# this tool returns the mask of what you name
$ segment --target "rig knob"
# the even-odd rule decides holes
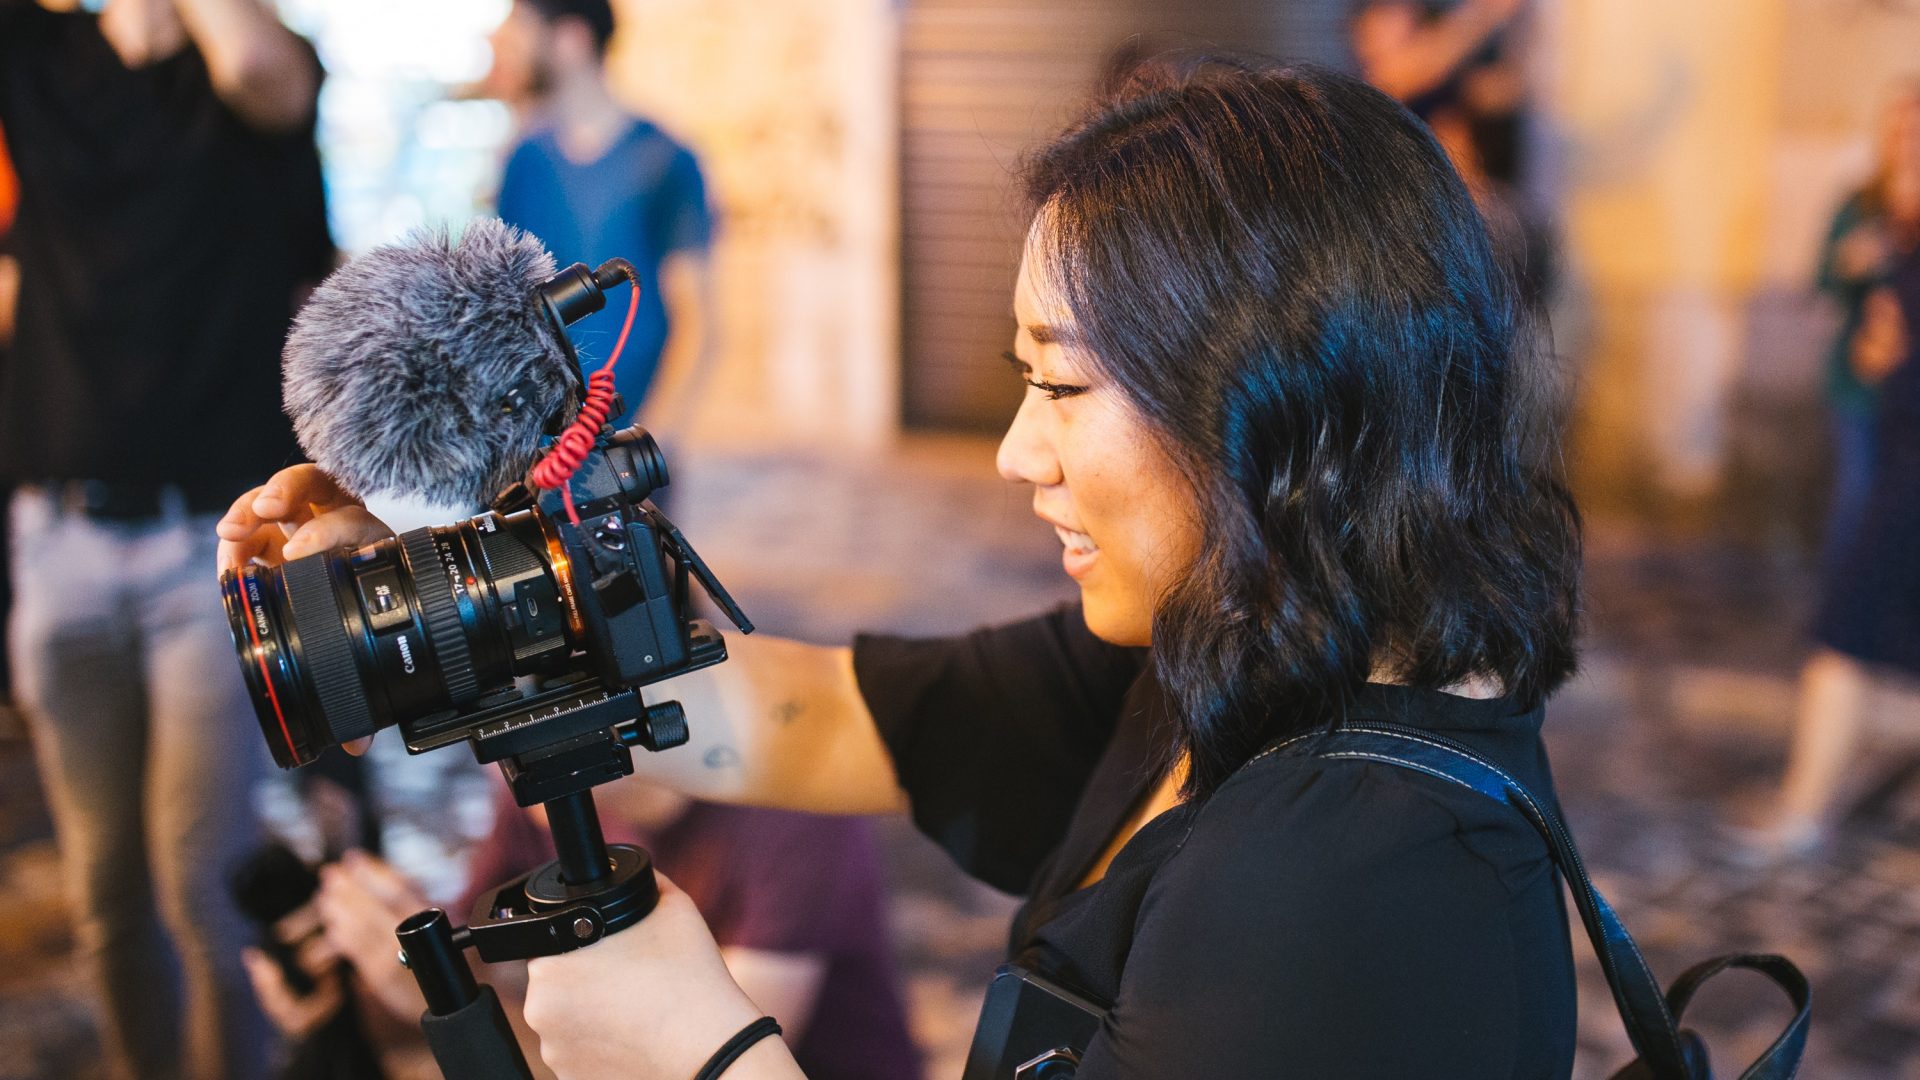
[[[680,746],[688,742],[689,734],[685,711],[678,701],[667,701],[648,706],[638,728],[638,742],[647,749],[656,752]]]

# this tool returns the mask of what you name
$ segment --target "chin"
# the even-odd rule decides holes
[[[1084,620],[1090,632],[1102,640],[1115,645],[1130,647],[1148,647],[1151,643],[1151,614],[1134,605],[1113,603],[1094,592],[1082,588],[1082,607]]]

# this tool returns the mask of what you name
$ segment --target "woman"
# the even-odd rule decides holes
[[[1871,182],[1848,197],[1836,212],[1820,254],[1816,286],[1838,304],[1842,322],[1825,359],[1825,383],[1830,410],[1835,471],[1822,568],[1829,575],[1845,570],[1835,562],[1854,539],[1871,483],[1876,395],[1871,375],[1862,373],[1854,362],[1855,340],[1866,327],[1867,301],[1905,255],[1920,247],[1920,83],[1899,88],[1885,110],[1879,132],[1878,164]]]
[[[1822,604],[1814,626],[1815,649],[1800,673],[1796,719],[1786,772],[1773,806],[1758,830],[1746,834],[1748,853],[1764,861],[1810,854],[1823,845],[1832,829],[1862,723],[1873,666],[1920,672],[1920,629],[1913,626],[1920,603],[1906,580],[1916,498],[1909,458],[1911,403],[1901,399],[1914,374],[1895,376],[1906,366],[1914,275],[1920,263],[1920,84],[1903,86],[1887,106],[1880,133],[1880,164],[1873,182],[1844,202],[1831,226],[1819,267],[1818,286],[1841,303],[1842,325],[1827,359],[1827,390],[1831,410],[1835,473],[1821,563]]]
[[[1030,387],[998,454],[1002,474],[1033,489],[1035,513],[1055,528],[1082,603],[1030,621],[941,641],[862,637],[849,649],[739,637],[730,662],[671,684],[693,720],[693,746],[645,761],[649,776],[699,797],[840,812],[905,811],[973,875],[1028,896],[1012,938],[1020,962],[1111,1008],[1080,1076],[1568,1076],[1573,1052],[1574,984],[1566,922],[1547,850],[1523,819],[1480,795],[1386,765],[1261,754],[1274,739],[1358,718],[1392,719],[1467,742],[1551,799],[1540,704],[1572,669],[1578,551],[1575,511],[1556,474],[1521,318],[1466,190],[1420,122],[1378,91],[1331,71],[1194,61],[1146,69],[1035,157],[1027,180],[1036,210],[1016,288],[1013,369]],[[728,980],[709,935],[682,894],[665,885],[662,906],[643,923],[581,952],[532,962],[528,1017],[561,1076],[689,1076],[760,1011]],[[289,557],[379,535],[379,526],[307,470],[243,498],[222,528],[236,561],[320,508],[286,543]],[[728,1069],[729,1080],[800,1075],[778,1040],[761,1040]]]

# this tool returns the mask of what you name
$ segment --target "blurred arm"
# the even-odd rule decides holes
[[[1403,102],[1437,87],[1520,12],[1526,0],[1465,0],[1430,23],[1422,24],[1416,11],[1406,5],[1392,4],[1371,6],[1354,20],[1354,51],[1367,81]]]
[[[1853,339],[1850,360],[1856,376],[1863,382],[1871,386],[1879,383],[1907,357],[1910,341],[1909,328],[1897,296],[1889,289],[1881,288],[1869,295],[1865,302],[1861,324]]]
[[[662,262],[658,280],[669,329],[655,381],[642,410],[642,425],[671,445],[673,435],[687,429],[711,376],[712,287],[708,252],[699,248],[670,253]]]
[[[181,20],[205,61],[216,93],[245,123],[264,131],[290,131],[310,119],[318,92],[319,73],[296,36],[259,0],[173,0]]]

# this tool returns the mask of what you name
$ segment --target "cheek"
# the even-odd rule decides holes
[[[1190,565],[1200,546],[1196,500],[1183,473],[1137,421],[1117,420],[1087,431],[1074,443],[1095,449],[1094,453],[1081,455],[1082,481],[1075,484],[1076,500],[1088,520],[1089,529],[1104,549],[1111,548],[1136,588],[1156,594]]]

